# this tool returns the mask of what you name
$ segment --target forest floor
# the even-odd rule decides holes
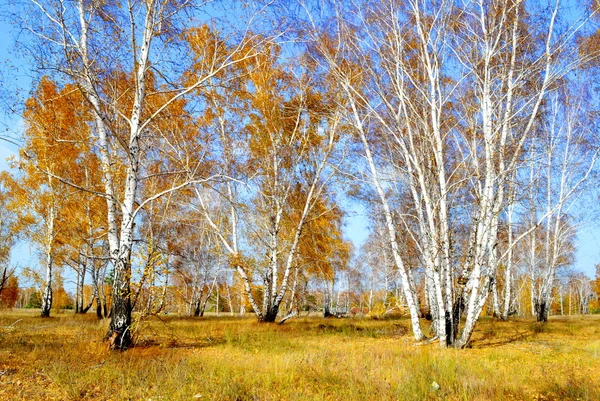
[[[210,317],[195,319],[164,316],[143,320],[136,329],[137,346],[124,352],[109,351],[102,338],[107,329],[108,321],[97,321],[94,315],[76,316],[65,312],[43,320],[31,311],[0,311],[0,400],[370,400],[600,400],[600,316],[553,317],[545,326],[523,318],[502,322],[484,317],[478,325],[470,348],[465,350],[443,349],[436,344],[416,346],[409,330],[409,321],[405,319],[394,320],[298,318],[289,320],[284,325],[260,324],[253,318]]]

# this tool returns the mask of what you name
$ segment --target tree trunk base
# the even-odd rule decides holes
[[[274,323],[276,320],[278,313],[278,307],[277,310],[273,309],[262,315],[262,316],[259,320],[259,322],[266,323]]]
[[[259,318],[259,322],[264,323],[274,323],[276,320],[276,314],[275,316],[271,315],[264,315],[260,320]]]
[[[104,339],[108,344],[108,348],[111,350],[118,350],[123,351],[133,346],[130,331],[128,327],[127,329],[122,332],[114,331],[109,329],[109,331]]]
[[[537,322],[547,322],[548,318],[548,312],[547,308],[546,303],[545,301],[540,301],[542,302],[536,303],[536,316]]]

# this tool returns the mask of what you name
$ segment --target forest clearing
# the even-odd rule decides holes
[[[108,321],[99,321],[91,314],[81,316],[66,312],[49,319],[41,319],[32,311],[1,311],[0,316],[0,399],[10,400],[289,400],[600,400],[600,315],[552,317],[546,324],[523,318],[507,322],[483,317],[472,338],[471,348],[461,350],[442,348],[435,344],[415,346],[408,319],[325,319],[318,317],[292,319],[282,325],[259,323],[253,318],[211,316],[198,319],[182,318],[169,315],[141,322],[136,346],[125,352],[111,352],[100,338],[106,333]]]

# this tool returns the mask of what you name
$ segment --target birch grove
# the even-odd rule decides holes
[[[414,337],[418,340],[425,338],[418,319],[420,312],[411,270],[405,267],[390,199],[408,192],[415,209],[405,218],[416,222],[415,232],[408,234],[418,239],[419,254],[425,269],[426,295],[433,318],[435,334],[441,344],[463,347],[467,345],[475,325],[495,284],[498,267],[505,257],[497,251],[500,217],[512,201],[506,194],[509,182],[521,168],[524,156],[542,117],[542,110],[551,92],[581,61],[572,49],[574,37],[583,22],[561,27],[557,19],[561,2],[551,2],[536,15],[524,1],[467,3],[407,1],[347,5],[334,2],[336,24],[333,32],[320,31],[317,21],[311,20],[321,51],[321,62],[329,66],[346,95],[347,121],[354,127],[358,141],[363,145],[363,155],[386,220],[391,250],[403,282],[404,294],[412,319]],[[452,234],[461,229],[468,230],[468,237],[457,238]],[[387,156],[376,154],[380,142],[385,143]],[[462,315],[467,319],[459,331]]]
[[[536,191],[541,198],[540,204],[546,207],[537,213],[543,217],[535,223],[530,242],[530,270],[532,309],[539,321],[547,321],[552,289],[555,283],[558,267],[569,265],[576,232],[576,228],[570,218],[569,212],[581,191],[583,185],[592,171],[598,156],[598,150],[589,144],[590,135],[586,125],[587,117],[581,115],[581,95],[561,94],[569,99],[564,103],[559,101],[560,94],[556,93],[550,101],[551,105],[548,121],[539,140],[539,160],[531,162],[539,165],[538,178],[541,182],[532,182],[532,191]],[[533,236],[541,234],[540,243],[537,247]]]
[[[463,1],[440,0],[209,2],[158,0],[117,2],[28,0],[18,21],[25,30],[39,88],[26,105],[22,170],[12,182],[35,176],[48,197],[32,189],[27,195],[50,202],[41,210],[22,214],[23,227],[31,216],[46,251],[43,314],[50,314],[53,265],[70,266],[76,275],[76,311],[87,312],[95,299],[98,318],[106,317],[110,305],[110,326],[106,337],[114,350],[132,346],[133,310],[156,316],[179,299],[185,306],[179,312],[200,318],[209,307],[242,313],[250,309],[260,322],[282,322],[319,302],[325,316],[353,305],[362,313],[383,304],[384,314],[400,311],[409,316],[414,341],[436,341],[443,347],[467,348],[479,317],[487,311],[504,321],[527,306],[539,321],[546,321],[559,293],[565,296],[560,274],[573,263],[577,205],[597,170],[598,142],[594,128],[598,100],[583,84],[592,74],[599,51],[589,44],[598,5],[568,11],[560,0],[485,0]],[[348,217],[344,205],[361,202],[367,210],[371,233],[355,261],[344,225]],[[578,289],[579,299],[589,299],[587,287],[572,280],[568,291]],[[319,301],[308,294],[323,286]],[[104,285],[110,278],[112,289],[109,301]],[[84,296],[87,281],[91,283],[92,298]]]

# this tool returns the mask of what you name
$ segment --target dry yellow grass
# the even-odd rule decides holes
[[[0,400],[195,400],[585,400],[600,400],[600,316],[553,318],[546,326],[539,326],[532,321],[518,320],[506,323],[484,318],[473,338],[473,348],[460,351],[440,348],[436,345],[413,346],[406,320],[372,320],[311,318],[291,320],[282,325],[259,324],[252,318],[227,318],[181,319],[170,316],[145,322],[139,326],[137,347],[122,353],[109,351],[101,340],[108,322],[97,322],[94,316],[76,316],[65,314],[49,319],[38,318],[31,312],[0,312]]]

